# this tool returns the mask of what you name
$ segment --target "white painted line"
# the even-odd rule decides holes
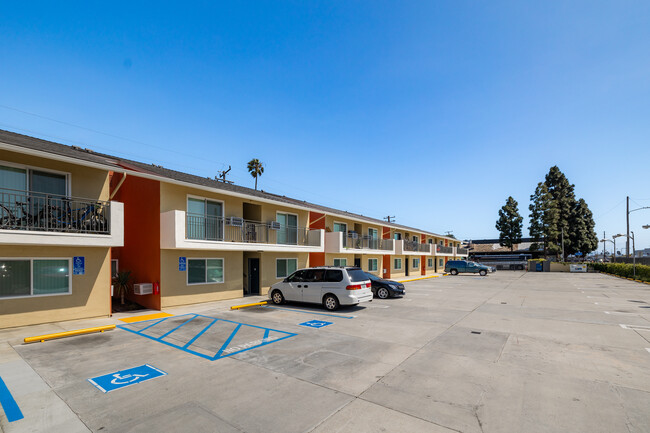
[[[646,330],[650,330],[650,326],[636,325],[628,325],[620,324],[621,327],[625,329],[630,329],[637,330],[635,329]]]
[[[622,315],[635,314],[637,313],[621,312],[614,312],[606,311],[603,313],[607,314]]]
[[[628,327],[628,326],[623,324],[619,324],[619,326],[620,326],[624,329],[631,329],[629,328]]]
[[[647,351],[650,352],[650,348],[646,348]]]
[[[594,302],[595,305],[599,305],[599,303],[598,302]]]

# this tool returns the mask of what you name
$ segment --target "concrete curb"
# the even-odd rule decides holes
[[[624,279],[635,282],[646,284],[646,285],[650,285],[650,282],[635,279],[627,277],[620,276],[615,274],[608,273],[603,271],[598,271],[599,273],[618,278]]]

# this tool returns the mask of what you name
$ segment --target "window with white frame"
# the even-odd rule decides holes
[[[276,259],[276,278],[285,278],[293,273],[297,270],[297,258],[282,258],[280,259]]]
[[[439,266],[442,267],[444,266],[444,259],[440,258],[439,261]]]
[[[298,242],[298,215],[295,214],[276,212],[276,220],[280,225],[280,229],[276,231],[276,239],[278,244],[283,244],[296,245]]]
[[[57,295],[71,293],[71,258],[46,258],[12,259],[0,259],[0,298]]]
[[[223,226],[223,211],[224,207],[222,202],[202,198],[188,197],[187,202],[187,223],[186,231],[188,239],[209,240],[223,240],[224,227]]]
[[[202,258],[198,259],[188,258],[187,261],[187,285],[199,284],[224,283],[224,259],[220,258]]]
[[[427,259],[427,264],[428,268],[432,268],[434,266],[432,257]]]
[[[345,258],[335,258],[333,261],[333,265],[335,266],[339,266],[343,267],[347,266],[347,259]]]
[[[368,270],[371,271],[377,271],[378,267],[378,259],[374,258],[370,258],[369,260],[368,258]]]
[[[413,262],[413,267],[414,269],[418,269],[420,265],[420,259],[416,258],[414,258],[412,264]]]
[[[402,259],[400,258],[395,258],[394,261],[394,269],[397,270],[401,270],[402,268]]]

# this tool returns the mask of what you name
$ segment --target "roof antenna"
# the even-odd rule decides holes
[[[230,181],[226,180],[226,176],[229,171],[231,171],[231,167],[230,164],[228,170],[222,171],[218,171],[219,174],[218,177],[215,177],[216,180],[219,180],[225,183],[233,184],[233,181]]]

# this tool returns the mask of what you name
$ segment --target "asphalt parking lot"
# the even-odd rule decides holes
[[[331,314],[320,308],[294,304],[230,311],[237,300],[170,309],[171,317],[125,324],[115,318],[61,323],[0,331],[0,374],[25,418],[11,422],[0,410],[0,426],[4,432],[46,431],[141,432],[157,431],[220,432],[590,432],[650,432],[650,286],[598,274],[499,272],[485,277],[469,275],[436,278],[406,283],[406,298],[377,300],[362,307],[344,308]],[[89,380],[118,372],[127,381],[136,376],[123,370],[148,364],[161,373],[158,377],[108,392]],[[26,345],[21,338],[42,333],[111,323],[122,325],[114,331]]]

